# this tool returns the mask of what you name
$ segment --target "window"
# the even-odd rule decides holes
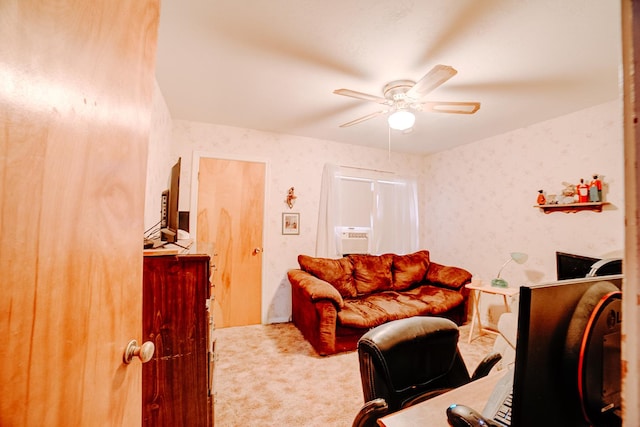
[[[342,256],[344,251],[341,242],[341,231],[351,228],[361,233],[364,229],[368,237],[367,252],[374,254],[391,253],[404,254],[418,250],[418,232],[417,193],[415,179],[398,176],[392,173],[330,165],[326,165],[323,174],[316,252],[316,256],[333,258]]]

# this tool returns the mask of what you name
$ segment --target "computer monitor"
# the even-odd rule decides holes
[[[586,277],[591,270],[592,266],[597,262],[600,261],[600,258],[591,257],[567,253],[561,252],[556,252],[556,266],[557,280],[565,280]]]
[[[617,290],[622,288],[622,274],[611,276],[582,278],[521,287],[520,292],[516,354],[513,383],[513,398],[512,425],[520,427],[539,426],[577,427],[590,425],[585,419],[579,387],[575,379],[579,373],[567,368],[567,353],[568,332],[577,306],[583,304],[585,293],[599,282],[607,282],[607,286],[613,285]],[[606,345],[600,335],[595,341],[586,344],[600,351],[600,358],[588,366],[588,371],[599,378],[602,393],[619,394],[620,382],[615,380],[615,375],[607,377],[606,364],[619,357],[619,341],[606,350],[602,350]],[[618,310],[616,319],[621,322]]]
[[[173,243],[177,241],[177,235],[179,227],[179,195],[181,166],[181,158],[179,158],[176,164],[172,168],[171,173],[171,177],[166,214],[167,222],[165,227],[161,229],[161,240]]]

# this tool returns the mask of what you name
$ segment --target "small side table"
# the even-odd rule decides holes
[[[506,312],[511,312],[507,297],[513,298],[514,296],[519,294],[519,288],[506,287],[508,288],[495,287],[488,285],[483,285],[479,283],[473,282],[466,285],[466,288],[471,290],[474,294],[473,303],[473,310],[471,326],[470,326],[468,342],[471,343],[476,323],[478,324],[480,334],[487,332],[497,334],[498,332],[494,330],[486,328],[482,325],[479,308],[481,296],[484,293],[498,295],[502,295]]]

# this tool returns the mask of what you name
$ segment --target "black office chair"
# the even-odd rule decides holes
[[[622,258],[609,258],[607,259],[603,259],[598,261],[592,265],[586,277],[591,277],[611,275],[618,274],[622,274]]]
[[[365,405],[358,415],[366,411],[367,403],[381,398],[388,407],[381,410],[380,403],[373,405],[377,409],[364,418],[369,418],[357,426],[375,426],[377,418],[431,398],[487,375],[501,358],[500,353],[492,353],[486,356],[471,375],[458,349],[459,330],[456,324],[448,319],[436,317],[413,317],[389,322],[374,328],[361,337],[358,343],[358,352]]]
[[[378,398],[365,403],[356,416],[352,425],[352,427],[377,427],[377,419],[380,418],[389,413],[388,406],[384,399]]]

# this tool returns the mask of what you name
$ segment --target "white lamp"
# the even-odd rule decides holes
[[[415,115],[407,110],[397,110],[388,117],[388,124],[391,129],[403,131],[409,129],[414,126],[415,120]]]
[[[501,267],[496,278],[491,281],[491,285],[495,287],[500,287],[504,288],[508,287],[508,282],[500,277],[501,272],[504,268],[509,262],[514,261],[519,264],[522,264],[527,261],[528,255],[524,253],[516,252],[510,253],[510,259],[507,260]]]

